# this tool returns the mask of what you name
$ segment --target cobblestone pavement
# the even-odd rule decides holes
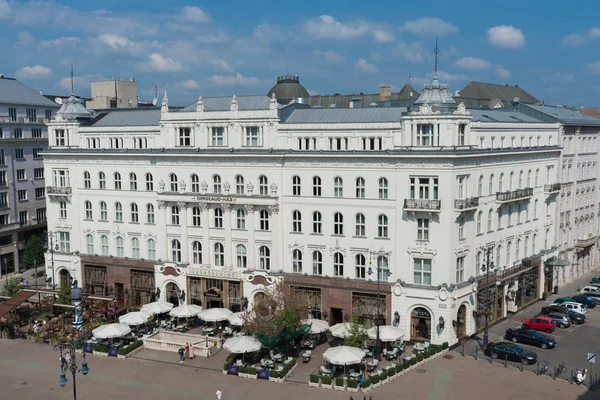
[[[353,394],[323,389],[309,388],[307,383],[278,383],[250,380],[224,375],[220,372],[190,366],[136,359],[123,360],[89,356],[88,362],[92,372],[86,376],[78,375],[77,382],[78,397],[82,399],[138,399],[143,398],[147,400],[186,399],[212,400],[217,387],[223,388],[223,400],[256,400],[268,398],[289,400],[310,398],[314,400],[362,398],[362,393]],[[528,379],[518,370],[476,361],[471,358],[458,356],[451,359],[439,358],[369,393],[373,400],[394,399],[459,400],[485,398],[489,400],[513,398],[528,400],[545,399],[574,400],[585,393],[585,388],[546,378]],[[1,398],[22,400],[45,399],[72,399],[72,381],[64,389],[55,385],[59,373],[57,353],[48,346],[22,341],[0,340],[0,386],[2,390]]]

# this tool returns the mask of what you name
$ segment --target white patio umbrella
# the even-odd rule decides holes
[[[329,323],[326,321],[318,319],[304,319],[306,320],[302,320],[302,324],[307,325],[311,325],[311,329],[310,333],[313,334],[318,334],[324,332],[329,329]]]
[[[380,340],[383,342],[393,342],[401,339],[404,335],[404,331],[400,328],[388,325],[379,326],[379,330]],[[370,339],[376,339],[377,334],[376,331],[377,327],[372,327],[367,330],[367,333]]]
[[[198,315],[199,318],[207,322],[217,322],[227,320],[230,315],[233,314],[231,310],[223,308],[212,308],[201,311]]]
[[[151,314],[139,311],[134,312],[130,312],[124,315],[118,317],[121,324],[126,324],[130,326],[134,326],[141,325],[147,322]]]
[[[111,324],[103,325],[93,330],[92,333],[94,337],[102,339],[109,339],[121,337],[126,335],[130,333],[131,329],[128,325],[120,323],[113,323]]]
[[[160,301],[156,301],[156,302],[149,303],[142,306],[141,311],[150,314],[160,314],[165,313],[169,311],[174,307],[172,303],[164,302]]]
[[[197,305],[191,304],[184,304],[170,310],[169,315],[179,318],[187,318],[198,315],[202,311],[202,307]]]
[[[247,353],[257,351],[262,347],[261,343],[254,338],[249,336],[240,336],[238,337],[230,338],[224,342],[223,347],[232,353],[236,353],[244,355]]]
[[[243,326],[243,321],[242,317],[244,313],[245,312],[238,312],[230,314],[227,318],[227,319],[231,325],[236,326]]]
[[[347,323],[338,323],[329,328],[329,329],[333,336],[340,338],[344,338],[349,335],[348,330],[351,324]]]
[[[347,365],[358,364],[365,358],[366,352],[356,347],[344,346],[330,348],[323,353],[324,359],[330,363],[336,365]]]

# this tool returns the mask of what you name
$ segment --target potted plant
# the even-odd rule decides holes
[[[388,382],[389,380],[388,372],[385,370],[381,372],[380,377],[381,384],[384,384]]]
[[[395,367],[396,376],[401,376],[404,372],[404,364],[402,363],[398,363]]]
[[[408,361],[403,361],[402,364],[404,373],[405,372],[407,372],[410,368],[411,364],[409,359]]]
[[[443,350],[447,350],[449,347],[449,343],[447,342],[443,342],[442,347]]]
[[[372,387],[372,383],[370,378],[366,378],[363,382],[362,386],[362,390],[363,392],[367,392],[371,391]]]
[[[277,371],[273,369],[272,368],[269,372],[269,381],[275,382],[279,382],[279,371]]]
[[[243,366],[240,366],[238,372],[239,370],[238,375],[241,377],[246,378],[247,376],[247,367]]]
[[[394,366],[390,366],[392,367],[388,368],[388,374],[389,380],[392,380],[396,378],[396,367]]]
[[[372,387],[373,389],[378,387],[381,385],[380,376],[376,374],[372,375],[371,374],[370,380],[371,378]]]
[[[95,355],[107,357],[108,355],[108,351],[109,351],[108,347],[97,343],[93,345],[93,355]]]
[[[345,378],[339,377],[335,379],[334,389],[336,390],[343,391],[345,390],[344,379]]]
[[[424,359],[428,359],[431,355],[430,350],[427,350],[423,353]]]
[[[230,365],[230,363],[229,362],[225,362],[223,366],[223,374],[226,375],[227,375],[228,369]]]
[[[348,379],[346,383],[347,385],[347,390],[350,392],[358,392],[358,383],[356,380],[352,379]]]
[[[247,367],[246,370],[247,376],[245,377],[252,379],[257,379],[257,369],[253,367]]]
[[[310,374],[309,379],[309,387],[319,387],[319,376],[315,374]]]
[[[321,386],[324,388],[332,389],[332,377],[330,376],[322,376],[321,381]]]
[[[416,365],[418,366],[422,364],[424,359],[424,358],[423,354],[418,354],[416,357]]]

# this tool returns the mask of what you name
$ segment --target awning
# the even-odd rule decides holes
[[[557,258],[559,257],[553,257],[545,261],[545,266],[555,267],[558,266],[562,267],[571,265],[571,264],[568,260]]]

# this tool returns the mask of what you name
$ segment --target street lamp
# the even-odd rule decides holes
[[[493,262],[490,258],[493,249],[493,245],[487,248],[486,254],[486,258],[485,262],[481,267],[482,272],[486,272],[486,302],[485,325],[483,341],[483,346],[484,350],[487,346],[489,341],[488,321],[491,310],[490,299],[489,274],[490,270],[496,269]]]
[[[68,382],[66,375],[67,370],[71,371],[73,379],[73,399],[77,400],[76,383],[76,374],[78,371],[76,360],[76,351],[74,342],[72,340],[66,343],[59,343],[54,346],[54,350],[60,352],[60,363],[59,365],[61,370],[57,384],[62,387],[65,387]],[[83,375],[87,375],[91,370],[88,366],[85,359],[86,353],[83,351],[83,359],[81,367],[79,370]],[[66,355],[71,359],[67,361]]]
[[[381,251],[377,252],[371,252],[371,255],[377,255],[377,316],[375,321],[376,327],[376,340],[374,352],[374,358],[379,359],[381,352],[380,325],[380,294],[381,296],[380,285],[381,275],[385,270],[386,278],[386,282],[391,273],[388,268],[387,257],[387,253]],[[368,271],[367,270],[368,275],[373,275],[373,270],[370,264]]]

